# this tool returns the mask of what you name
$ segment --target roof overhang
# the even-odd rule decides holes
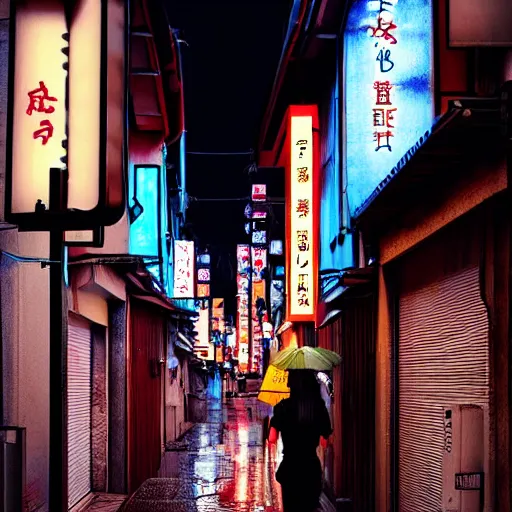
[[[479,169],[503,165],[506,157],[506,141],[501,120],[501,103],[499,99],[462,99],[451,102],[450,110],[436,122],[433,128],[414,146],[403,157],[380,184],[369,198],[355,214],[355,221],[359,228],[368,235],[385,231],[394,223],[423,202],[431,203],[438,200],[447,186],[454,186],[462,178]]]
[[[130,72],[131,112],[138,130],[163,132],[165,139],[174,139],[180,135],[183,129],[183,100],[179,60],[178,44],[170,27],[165,8],[161,0],[133,0],[133,4],[130,38]]]
[[[260,153],[259,164],[260,167],[266,167],[285,168],[287,164],[287,160],[289,156],[290,146],[289,132],[290,120],[293,116],[309,115],[313,116],[313,129],[318,131],[318,111],[316,105],[309,105],[301,104],[299,105],[288,105],[282,117],[279,130],[273,146],[270,150]]]
[[[346,268],[339,271],[334,271],[328,276],[323,276],[323,281],[329,280],[331,285],[324,285],[324,291],[320,299],[317,326],[317,328],[321,328],[332,322],[338,318],[346,307],[347,301],[373,293],[376,289],[377,277],[377,268],[373,266],[362,267]]]
[[[158,306],[169,312],[171,317],[184,320],[191,320],[198,315],[197,312],[182,309],[173,304],[170,298],[163,293],[159,291],[159,285],[151,274],[142,266],[135,272],[128,272],[124,275],[128,283],[128,289],[131,293],[132,297]]]
[[[189,353],[193,354],[194,352],[194,344],[187,336],[182,333],[178,331],[177,333],[177,337],[175,343],[176,348],[179,348]]]
[[[282,117],[290,104],[318,103],[318,93],[322,92],[321,81],[326,74],[322,63],[323,59],[331,64],[336,58],[331,58],[335,54],[344,17],[350,4],[350,0],[294,0],[291,8],[287,32],[274,82],[261,126],[258,145],[259,162],[268,160],[264,153],[275,147]],[[336,66],[330,65],[334,74]],[[323,68],[324,72],[315,72]],[[261,166],[267,165],[261,162]]]

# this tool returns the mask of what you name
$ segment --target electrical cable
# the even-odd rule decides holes
[[[254,152],[253,151],[243,152],[203,152],[191,151],[187,151],[187,154],[194,155],[216,156],[250,156],[254,154]]]
[[[27,257],[18,255],[5,251],[0,251],[0,255],[5,256],[17,262],[24,263],[38,263],[43,264],[60,263],[49,259],[50,258],[45,258]]]
[[[0,232],[2,231],[6,231],[17,230],[18,228],[18,226],[14,225],[4,222],[0,222]]]
[[[190,196],[189,195],[189,199],[191,203],[194,202],[220,202],[241,201],[247,201],[251,199],[249,197],[231,198],[198,198]]]

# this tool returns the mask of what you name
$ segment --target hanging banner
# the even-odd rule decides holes
[[[379,186],[399,163],[405,154],[409,158],[420,138],[428,137],[434,120],[433,9],[433,0],[355,0],[351,5],[346,24],[344,42],[345,83],[344,104],[346,141],[345,146],[345,166],[347,177],[348,204],[351,216],[357,216]],[[470,2],[465,0],[460,3],[469,9]],[[473,5],[489,3],[476,1]]]
[[[249,292],[249,277],[245,275],[238,274],[237,277],[237,294],[246,294],[246,296]]]
[[[237,246],[237,273],[241,275],[246,275],[249,273],[250,265],[250,250],[249,245],[241,244]]]
[[[317,123],[318,116],[316,106],[304,106],[300,107],[290,107],[290,166],[287,172],[287,195],[286,199],[287,217],[287,242],[288,246],[287,271],[287,284],[288,312],[292,321],[315,321],[317,293],[317,249],[318,225],[317,212],[319,208],[316,191],[317,185],[318,150],[316,139],[313,135],[313,127],[318,128]]]
[[[197,278],[198,282],[206,282],[206,283],[210,282],[210,268],[199,268],[197,271]]]
[[[262,280],[262,274],[263,270],[267,268],[267,249],[258,247],[252,247],[252,254],[253,276],[253,283],[256,283]]]
[[[260,280],[257,282],[253,282],[252,291],[252,329],[253,333],[252,368],[254,372],[260,372],[261,368],[262,352],[262,341],[263,337],[262,326],[258,314],[256,303],[258,299],[262,299],[266,301],[266,285],[265,280]]]
[[[174,244],[174,298],[194,298],[194,264],[195,262],[194,241],[188,241],[176,240]]]
[[[224,309],[224,299],[220,298],[214,298],[212,301],[212,330],[218,330],[221,334],[225,332]]]
[[[249,307],[248,294],[242,294],[238,296],[238,304],[237,313],[238,319],[237,328],[237,357],[242,371],[247,371],[249,360]]]
[[[214,360],[214,346],[209,340],[209,308],[206,303],[204,308],[199,309],[199,316],[195,323],[195,329],[198,333],[197,337],[198,341],[194,346],[194,353],[198,358],[206,360]]]
[[[197,297],[200,298],[208,298],[210,295],[210,284],[200,283],[198,284],[197,285]]]

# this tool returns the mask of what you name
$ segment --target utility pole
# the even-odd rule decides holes
[[[64,246],[63,239],[64,231],[60,228],[52,228],[49,233],[50,239],[49,256],[50,260],[49,279],[49,318],[50,326],[49,369],[49,386],[50,394],[49,407],[50,425],[49,492],[49,510],[67,510],[68,506],[67,479],[67,378],[67,322],[64,315],[65,305],[65,297],[63,277],[64,273]],[[67,170],[53,167],[50,171],[50,194],[49,209],[51,213],[61,211],[67,207],[67,183],[68,175]]]

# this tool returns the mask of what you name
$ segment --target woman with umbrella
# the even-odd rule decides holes
[[[283,400],[274,407],[274,413],[270,423],[269,443],[276,443],[280,433],[283,445],[283,459],[276,474],[277,481],[281,484],[284,512],[312,512],[317,509],[322,489],[322,473],[320,461],[317,455],[317,449],[320,442],[325,448],[332,431],[329,415],[321,394],[320,385],[314,372],[329,370],[341,361],[338,355],[332,352],[308,347],[297,349],[289,349],[281,352],[273,363],[277,368],[289,371],[288,382],[290,397]]]

